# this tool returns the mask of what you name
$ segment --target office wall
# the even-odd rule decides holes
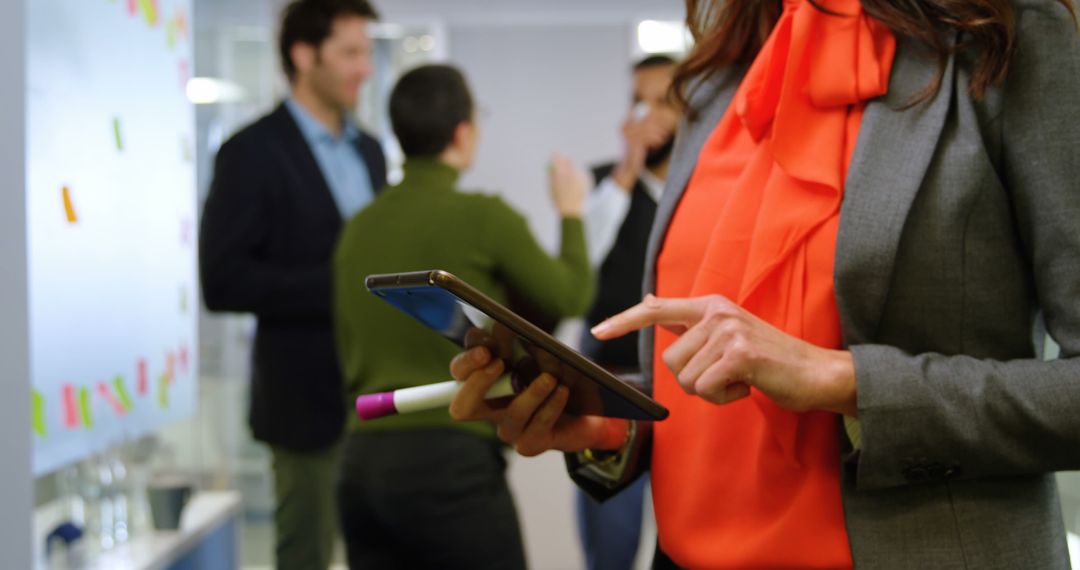
[[[31,471],[31,435],[27,287],[25,163],[25,0],[10,0],[0,3],[0,67],[5,77],[5,87],[0,90],[0,223],[0,320],[0,359],[3,375],[0,379],[0,455],[4,462],[0,484],[0,550],[5,568],[32,568],[31,521],[33,490]]]
[[[558,149],[583,166],[602,160],[613,160],[619,149],[618,128],[629,104],[630,83],[629,78],[628,27],[619,25],[567,27],[542,26],[450,27],[449,44],[452,61],[463,68],[471,84],[481,112],[481,140],[474,168],[462,177],[463,186],[501,194],[528,218],[534,232],[549,249],[557,247],[558,218],[548,194],[547,165],[552,152]]]

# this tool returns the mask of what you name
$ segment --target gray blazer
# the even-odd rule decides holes
[[[974,59],[968,54],[949,59],[941,89],[926,103],[902,109],[935,78],[937,63],[909,40],[900,40],[887,96],[868,103],[845,189],[836,254],[835,287],[846,347],[855,356],[862,448],[842,456],[842,494],[856,569],[1068,568],[1068,555],[1053,471],[1080,468],[1080,105],[1080,40],[1068,12],[1054,0],[1020,0],[1017,4],[1018,46],[1007,81],[977,103],[967,93]],[[733,68],[697,90],[698,118],[683,123],[649,246],[644,290],[654,291],[656,257],[704,142],[725,111],[742,74]],[[1062,359],[1052,362],[1038,361],[1031,334],[1037,311],[1043,313],[1048,331],[1062,347]],[[652,371],[652,330],[642,335],[642,371]]]

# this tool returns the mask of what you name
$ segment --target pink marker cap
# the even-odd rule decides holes
[[[357,398],[356,403],[356,414],[362,420],[371,420],[390,415],[397,415],[397,410],[394,404],[394,392],[385,392],[381,393],[362,395]]]

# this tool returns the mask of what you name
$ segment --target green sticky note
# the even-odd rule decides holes
[[[93,419],[91,411],[90,392],[88,388],[79,388],[79,404],[82,416],[83,426],[89,429],[93,429]]]
[[[128,392],[124,383],[123,377],[118,375],[114,380],[114,387],[121,404],[126,411],[130,412],[133,408],[133,401]]]
[[[152,26],[156,26],[158,22],[158,15],[156,2],[149,0],[139,0],[139,4],[145,20],[148,25]]]
[[[45,400],[43,395],[36,389],[32,389],[32,424],[34,432],[40,437],[45,438],[47,434],[45,419]]]
[[[119,118],[113,117],[113,127],[115,142],[116,147],[118,151],[123,151],[123,143],[121,134]]]
[[[169,376],[166,372],[160,375],[158,384],[159,392],[159,405],[163,408],[169,408],[169,396],[168,392]]]

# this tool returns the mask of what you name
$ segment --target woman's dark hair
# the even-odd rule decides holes
[[[939,60],[938,76],[913,103],[931,96],[940,87],[948,58],[955,50],[974,47],[978,54],[970,87],[972,97],[981,98],[991,85],[999,84],[1006,76],[1015,45],[1015,17],[1012,0],[860,0],[864,10],[898,35],[911,37],[928,46]],[[726,66],[751,63],[781,15],[783,0],[686,0],[687,24],[697,44],[677,68],[672,88],[675,97],[685,105],[690,95],[688,89],[692,78],[709,76]],[[949,31],[961,31],[965,38],[964,45],[953,47],[946,40]],[[1057,0],[1063,5],[1077,18],[1072,0]],[[814,0],[810,0],[816,9],[829,12]]]
[[[393,130],[405,155],[409,157],[438,155],[448,147],[459,124],[471,121],[473,116],[473,100],[464,76],[457,68],[447,65],[424,65],[407,72],[399,79],[390,96],[389,112]]]
[[[330,35],[334,21],[339,17],[354,16],[373,20],[378,18],[378,14],[367,0],[295,0],[283,10],[281,28],[279,38],[279,53],[284,70],[290,82],[294,79],[297,71],[289,53],[295,43],[305,43],[318,48]]]

